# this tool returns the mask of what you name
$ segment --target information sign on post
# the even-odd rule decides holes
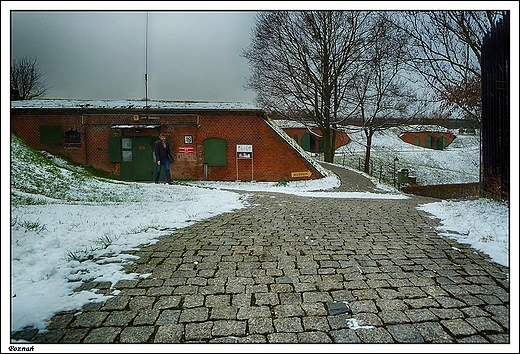
[[[238,160],[249,159],[251,160],[251,178],[252,182],[254,180],[253,175],[253,150],[252,145],[236,145],[236,163],[237,181],[239,180],[238,165]]]

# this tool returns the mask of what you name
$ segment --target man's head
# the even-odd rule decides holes
[[[159,137],[161,141],[165,141],[166,139],[166,135],[163,133],[162,132],[159,136]]]

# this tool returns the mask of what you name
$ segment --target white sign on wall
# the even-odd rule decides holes
[[[252,145],[236,145],[237,157],[239,159],[252,159]]]
[[[254,180],[253,175],[253,150],[252,145],[236,145],[236,156],[237,162],[236,160],[237,176],[237,181],[239,180],[238,175],[239,177],[238,164],[238,160],[246,159],[250,159],[251,161],[251,178],[252,182]]]

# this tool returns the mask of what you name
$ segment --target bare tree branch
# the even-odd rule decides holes
[[[47,89],[46,85],[43,79],[44,74],[41,70],[37,62],[36,58],[28,57],[17,59],[13,59],[11,66],[11,88],[17,90],[18,90],[19,96],[21,100],[29,100],[43,96]]]

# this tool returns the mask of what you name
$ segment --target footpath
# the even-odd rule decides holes
[[[11,339],[38,343],[246,343],[360,343],[371,344],[394,343],[510,343],[510,305],[508,268],[492,262],[488,256],[454,240],[440,236],[436,230],[437,221],[418,209],[418,205],[437,200],[409,195],[408,199],[369,199],[304,197],[279,193],[241,192],[248,195],[249,206],[235,212],[222,214],[177,231],[153,244],[130,253],[140,257],[124,269],[128,272],[150,275],[142,279],[120,281],[112,289],[110,283],[85,283],[78,290],[95,290],[109,295],[116,289],[119,293],[103,303],[89,303],[79,310],[55,314],[45,332],[29,329],[11,334]],[[369,179],[358,173],[326,164],[326,168],[338,174],[343,184],[334,191],[379,192]]]

